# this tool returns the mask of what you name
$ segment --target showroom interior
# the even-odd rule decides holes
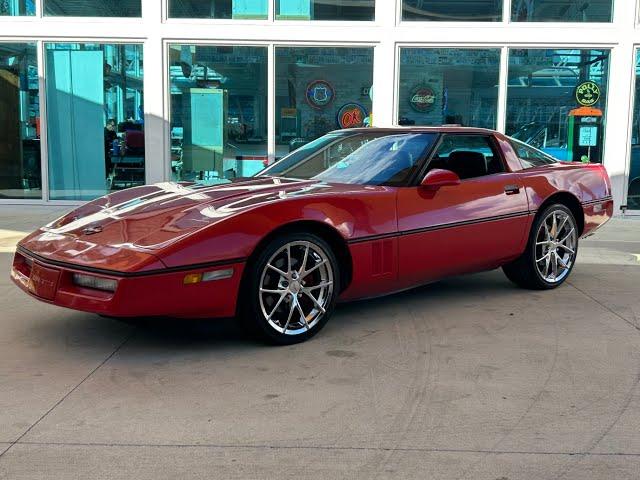
[[[563,161],[603,162],[612,178],[617,215],[640,215],[640,32],[637,0],[81,0],[0,0],[0,204],[77,204],[123,188],[164,181],[187,181],[209,185],[255,174],[267,164],[335,129],[365,126],[457,124],[497,129],[543,150]]]

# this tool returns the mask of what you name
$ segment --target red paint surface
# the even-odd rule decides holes
[[[167,315],[189,317],[221,317],[234,315],[245,263],[263,239],[281,227],[303,221],[306,230],[314,223],[331,228],[346,244],[351,258],[352,280],[340,297],[342,301],[388,293],[446,276],[494,268],[519,256],[524,250],[532,220],[542,204],[555,194],[571,195],[584,211],[584,235],[591,234],[612,216],[611,185],[602,166],[566,163],[524,170],[505,137],[492,131],[502,151],[507,172],[463,181],[458,185],[438,188],[343,185],[270,178],[243,179],[230,184],[190,189],[184,185],[167,183],[124,190],[90,202],[24,238],[19,245],[11,275],[15,283],[35,298],[69,308],[117,316]],[[115,293],[77,287],[71,282],[73,272],[84,272],[88,269],[98,269],[98,274],[119,280]],[[187,285],[182,284],[186,273],[199,273],[230,267],[235,271],[230,279]],[[455,128],[414,129],[433,132],[488,131]],[[505,195],[506,185],[519,187],[519,193]]]

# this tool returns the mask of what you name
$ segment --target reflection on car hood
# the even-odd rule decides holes
[[[242,179],[231,183],[212,186],[200,186],[192,184],[164,183],[125,190],[108,195],[87,204],[53,222],[42,229],[49,235],[71,237],[95,244],[141,249],[160,249],[200,229],[257,206],[277,202],[296,197],[324,194],[339,194],[361,190],[382,188],[356,185],[329,184],[306,180],[296,180],[266,177]]]

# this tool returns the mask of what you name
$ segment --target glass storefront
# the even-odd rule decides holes
[[[324,20],[357,21],[370,21],[374,20],[375,14],[375,0],[275,0],[276,10],[275,18],[278,20]]]
[[[228,46],[170,45],[169,52],[171,146],[171,161],[172,179],[179,181],[193,181],[204,184],[217,183],[225,179],[250,176],[261,170],[266,164],[268,148],[267,135],[267,48],[255,46]]]
[[[44,0],[43,7],[44,15],[49,16],[97,17],[141,17],[141,0],[94,0],[72,1],[50,0]]]
[[[476,127],[495,128],[498,100],[500,60],[500,49],[411,48],[400,48],[400,85],[398,97],[398,124],[403,125],[430,125],[457,124]]]
[[[269,4],[268,0],[169,0],[168,6],[169,10],[169,18],[198,18],[221,19],[267,19]]]
[[[436,21],[459,22],[465,21],[476,22],[498,22],[502,20],[503,0],[459,0],[455,1],[447,0],[402,0],[402,21]]]
[[[113,190],[145,184],[145,150],[143,116],[143,63],[142,44],[68,44],[46,43],[46,70],[49,185],[51,199],[84,200],[95,198]]]
[[[373,48],[333,47],[277,47],[275,53],[276,79],[275,118],[276,138],[276,156],[280,157],[332,130],[369,125],[372,106],[371,91],[373,80]]]
[[[613,11],[613,0],[593,0],[587,1],[565,0],[513,0],[511,19],[516,22],[611,22]]]
[[[35,4],[36,0],[0,0],[0,16],[24,16],[28,15],[30,16],[35,15],[36,8]]]
[[[631,210],[640,210],[640,50],[636,50],[635,61],[635,96],[633,114],[633,119],[631,137],[630,162],[629,169],[627,199],[627,207]]]
[[[630,210],[640,210],[640,86],[636,86],[636,104],[627,101],[633,73],[640,77],[640,58],[632,57],[631,47],[640,49],[640,26],[628,24],[635,16],[622,14],[623,0],[105,0],[0,0],[0,199],[88,200],[112,191],[151,182],[175,180],[210,184],[253,175],[272,162],[334,130],[381,125],[420,126],[453,125],[497,129],[562,161],[602,162],[619,178],[612,178],[616,206],[627,204]],[[607,120],[607,105],[617,118],[633,109],[632,135]],[[148,52],[146,73],[150,88],[143,90],[143,50]]]
[[[609,60],[609,50],[547,49],[510,49],[507,100],[506,133],[524,142],[542,150],[561,160],[602,162],[604,151],[604,136]]]
[[[20,198],[25,199],[42,198],[41,182],[40,143],[40,119],[38,73],[35,43],[0,43],[0,198]]]

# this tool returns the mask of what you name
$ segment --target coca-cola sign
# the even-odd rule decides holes
[[[430,111],[435,107],[436,97],[434,90],[429,85],[418,85],[410,92],[409,102],[411,106],[415,111],[423,113]]]

